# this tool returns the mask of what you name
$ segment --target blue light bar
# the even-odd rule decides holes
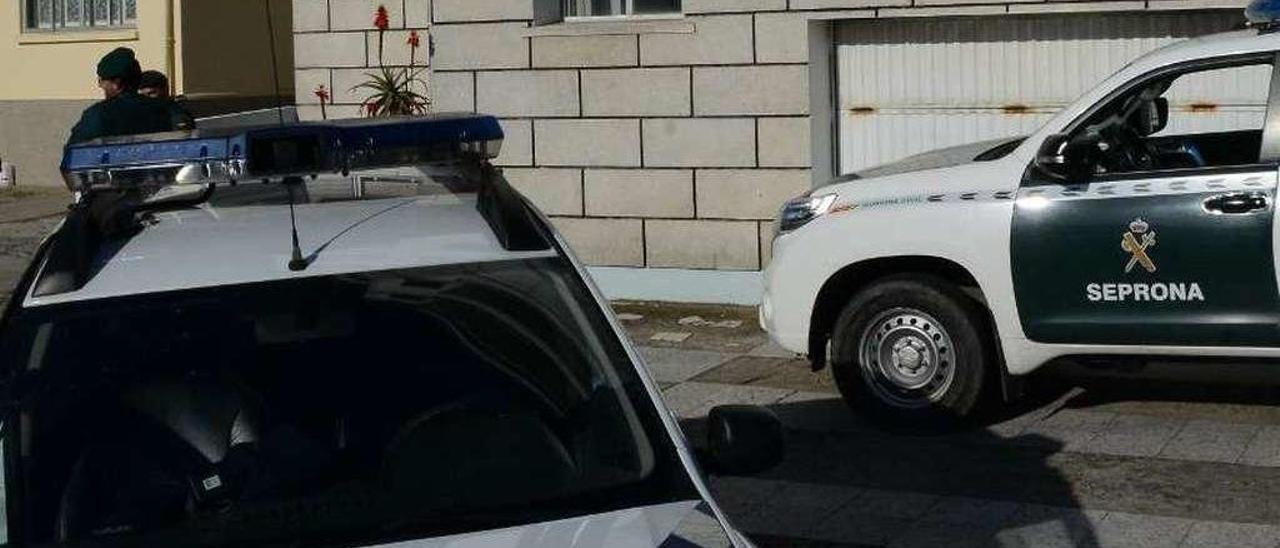
[[[1280,0],[1254,0],[1248,4],[1245,10],[1245,15],[1248,22],[1252,25],[1264,28],[1269,28],[1275,25],[1280,18]]]
[[[180,164],[196,161],[228,159],[230,146],[226,137],[210,137],[190,136],[185,133],[172,133],[120,138],[109,141],[92,141],[87,143],[68,146],[65,152],[62,164],[63,171],[75,171],[87,168],[126,167],[165,164]]]
[[[467,153],[492,158],[499,152],[503,132],[495,117],[469,115],[436,115],[407,118],[344,120],[261,127],[201,130],[108,138],[66,146],[61,167],[69,187],[79,190],[153,183],[162,184],[302,176],[371,168],[406,166],[453,160]]]
[[[491,116],[454,116],[430,118],[408,118],[390,121],[376,119],[350,119],[333,121],[332,125],[339,130],[345,142],[357,146],[364,146],[375,142],[377,147],[400,148],[439,142],[454,143],[502,140],[503,133],[497,119]]]

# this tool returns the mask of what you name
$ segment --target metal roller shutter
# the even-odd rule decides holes
[[[842,22],[836,33],[840,170],[851,172],[927,150],[980,140],[1031,133],[1066,104],[1142,53],[1188,37],[1237,28],[1244,20],[1239,10],[1153,13],[1130,13],[856,21]],[[1205,127],[1214,126],[1214,117],[1254,115],[1256,105],[1237,105],[1237,110],[1216,108],[1211,99],[1192,93],[1171,95],[1171,108],[1205,113]]]

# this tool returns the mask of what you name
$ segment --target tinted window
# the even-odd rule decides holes
[[[361,544],[494,528],[663,502],[698,499],[625,352],[583,285],[563,259],[532,260],[299,279],[39,308],[22,312],[5,337],[6,363],[24,365],[23,431],[7,438],[24,440],[16,474],[22,478],[23,537],[40,543],[211,546],[246,546],[283,543]]]

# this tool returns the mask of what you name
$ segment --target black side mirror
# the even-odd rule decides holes
[[[1169,105],[1167,99],[1162,97],[1156,97],[1140,103],[1138,107],[1130,116],[1126,122],[1128,126],[1141,137],[1146,137],[1159,132],[1167,126]]]
[[[1092,141],[1088,139],[1073,138],[1066,134],[1053,134],[1045,139],[1038,150],[1034,163],[1037,170],[1043,175],[1053,180],[1063,182],[1083,182],[1088,175],[1088,167],[1090,163],[1088,147]]]
[[[1166,128],[1169,120],[1169,103],[1167,98],[1163,97],[1158,97],[1153,100],[1154,114],[1155,119],[1152,130],[1149,134],[1154,134],[1159,132]]]
[[[707,422],[707,432],[708,444],[701,463],[708,474],[716,475],[749,475],[762,472],[774,467],[782,461],[785,451],[785,442],[782,423],[773,412],[763,407],[746,405],[727,405],[715,407],[709,411]]]

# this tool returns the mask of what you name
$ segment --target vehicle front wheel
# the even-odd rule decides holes
[[[877,420],[895,425],[940,427],[955,425],[969,416],[977,406],[984,382],[990,353],[984,338],[981,311],[978,304],[944,280],[927,276],[894,276],[875,282],[854,296],[837,319],[832,336],[832,371],[838,387],[847,402]]]

